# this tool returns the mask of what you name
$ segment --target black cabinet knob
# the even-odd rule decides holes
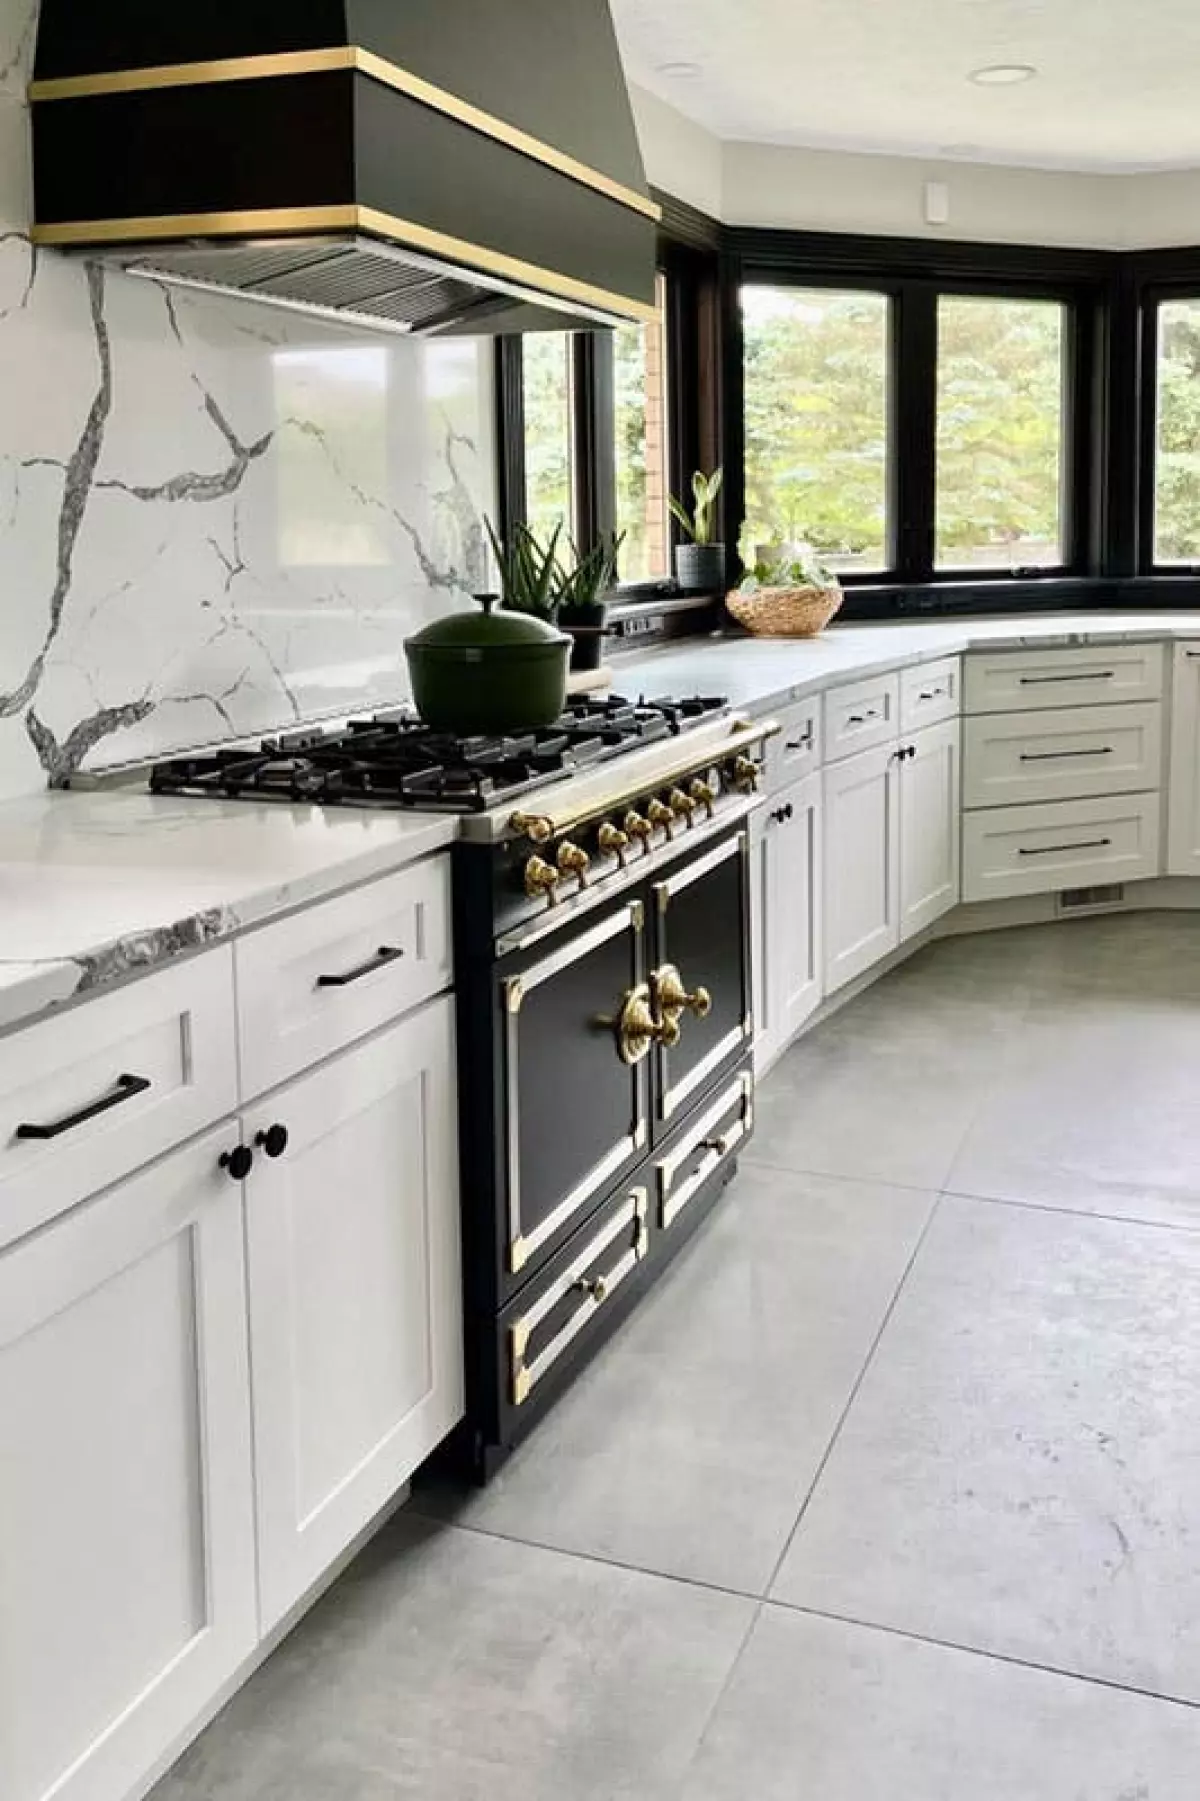
[[[225,1170],[233,1180],[240,1182],[248,1176],[253,1166],[254,1154],[250,1148],[244,1145],[239,1145],[230,1151],[223,1153],[219,1159],[219,1167]]]
[[[268,1159],[277,1159],[283,1155],[288,1146],[289,1136],[287,1128],[279,1123],[275,1123],[266,1130],[258,1132],[255,1139],[255,1144],[262,1148]]]

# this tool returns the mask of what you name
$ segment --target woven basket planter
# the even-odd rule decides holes
[[[727,596],[726,605],[733,618],[755,635],[794,638],[818,636],[844,604],[841,586],[825,587],[811,585],[796,588],[761,588],[752,593],[732,592]]]

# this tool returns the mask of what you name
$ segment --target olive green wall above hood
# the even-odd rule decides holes
[[[75,0],[42,0],[32,102],[35,242],[113,259],[131,271],[393,331],[514,330],[524,324],[617,322],[653,318],[657,209],[649,197],[607,0],[242,0],[238,7],[179,7],[128,0],[82,9]]]

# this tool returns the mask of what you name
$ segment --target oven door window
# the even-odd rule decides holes
[[[699,1098],[730,1060],[741,1054],[751,1041],[749,865],[748,832],[742,832],[654,884],[656,939],[650,984],[657,1013],[673,1027],[655,1049],[657,1118],[663,1123],[676,1118],[681,1108]]]
[[[635,1032],[644,994],[643,906],[635,901],[567,942],[555,940],[526,968],[502,982],[500,1002],[506,1017],[505,1100],[508,1277],[510,1289],[573,1230],[642,1154],[649,1140],[648,1042]]]

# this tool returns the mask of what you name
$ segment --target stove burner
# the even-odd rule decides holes
[[[714,697],[645,700],[611,696],[572,698],[562,718],[550,728],[516,736],[459,738],[434,732],[409,712],[394,709],[334,727],[307,727],[263,740],[257,749],[236,748],[180,757],[155,765],[149,778],[152,793],[206,796],[219,799],[269,799],[297,803],[347,804],[474,813],[578,770],[672,736],[724,710],[727,702]]]

